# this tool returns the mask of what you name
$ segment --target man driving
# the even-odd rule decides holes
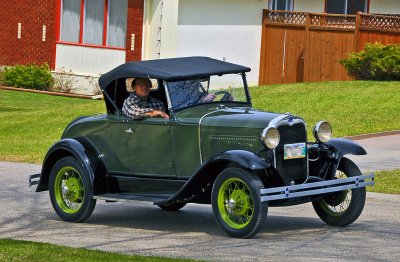
[[[128,97],[124,102],[122,110],[123,114],[134,119],[142,119],[148,117],[160,117],[164,118],[169,119],[169,115],[165,113],[165,107],[163,103],[159,100],[150,96],[150,89],[152,85],[150,80],[146,78],[136,78],[132,83],[132,87],[134,91]]]

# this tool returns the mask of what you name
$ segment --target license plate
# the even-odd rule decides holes
[[[306,143],[297,143],[295,144],[288,144],[284,145],[284,160],[295,159],[301,158],[305,158],[306,156]]]

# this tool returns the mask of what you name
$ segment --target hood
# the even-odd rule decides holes
[[[263,128],[267,127],[270,121],[283,114],[267,112],[256,110],[249,107],[223,107],[218,108],[214,107],[215,108],[203,108],[202,110],[198,109],[194,112],[186,112],[178,116],[178,121],[196,124],[198,124],[200,119],[202,118],[201,123],[202,126],[210,126],[233,127]]]

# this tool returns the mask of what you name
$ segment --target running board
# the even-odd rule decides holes
[[[261,202],[269,201],[286,199],[309,196],[314,195],[319,195],[329,193],[336,192],[369,186],[374,185],[374,174],[370,173],[372,174],[346,178],[344,179],[337,179],[298,185],[280,187],[274,188],[262,189],[260,190],[261,198]]]
[[[93,197],[94,199],[103,200],[110,202],[132,202],[141,201],[152,202],[156,202],[168,199],[174,195],[170,194],[145,194],[147,193],[141,194],[113,194],[110,193],[106,194],[94,196]]]

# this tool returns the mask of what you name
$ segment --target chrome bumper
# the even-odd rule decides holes
[[[309,183],[297,185],[263,189],[260,190],[262,202],[276,200],[288,199],[292,198],[308,196],[317,195],[346,190],[365,187],[374,185],[374,175],[372,172],[371,174],[347,178],[343,179],[339,179],[331,180],[320,182]]]

